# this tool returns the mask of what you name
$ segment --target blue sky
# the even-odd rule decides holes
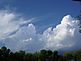
[[[75,18],[73,18],[80,14],[81,4],[80,6],[79,2],[75,2],[71,0],[0,0],[0,47],[5,46],[9,48],[13,51],[23,50],[30,51],[37,51],[41,49],[45,49],[58,50],[71,51],[77,49],[81,49],[80,47],[81,45],[81,33],[79,33],[79,28],[80,30],[78,23],[79,25],[79,20],[78,20]]]
[[[34,23],[36,26],[39,32],[41,32],[41,31],[46,29],[47,27],[52,26],[56,26],[59,22],[60,24],[60,20],[61,20],[63,16],[68,15],[68,14],[75,17],[76,16],[78,15],[81,8],[81,5],[77,2],[75,2],[71,0],[59,0],[61,1],[57,0],[0,0],[0,9],[7,9],[17,13],[20,13],[24,16],[22,17],[29,18],[37,18],[34,20],[35,22]],[[37,21],[35,21],[35,20],[39,20]]]

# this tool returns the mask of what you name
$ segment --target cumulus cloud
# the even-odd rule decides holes
[[[35,26],[31,23],[29,23],[33,20],[32,19],[28,20],[24,20],[24,19],[17,16],[16,14],[7,12],[8,11],[1,11],[0,14],[0,47],[2,46],[6,46],[12,50],[13,51],[22,50],[33,51],[37,51],[41,49],[45,49],[58,50],[69,50],[80,49],[81,41],[80,42],[81,38],[81,34],[79,32],[79,28],[78,23],[79,25],[79,20],[77,20],[73,18],[69,15],[65,16],[64,17],[59,25],[58,24],[55,28],[51,27],[50,27],[43,32],[42,34],[38,33],[37,32]]]
[[[79,23],[79,20],[76,20],[69,15],[66,16],[62,19],[61,24],[57,25],[56,28],[53,28],[51,27],[44,31],[43,35],[47,41],[46,40],[46,44],[45,48],[50,49],[48,48],[55,50],[56,48],[56,50],[60,49],[65,50],[69,50],[80,49],[81,41],[80,42],[81,38],[81,34],[79,32],[79,25],[78,27]]]
[[[35,26],[31,23],[30,23],[34,18],[28,20],[24,20],[24,19],[18,16],[16,15],[18,14],[11,13],[7,11],[1,11],[0,14],[0,46],[6,46],[12,50],[14,51],[19,50],[26,50],[31,51],[38,50],[42,47],[40,46],[43,46],[43,42],[42,44],[41,39],[42,36],[41,35],[36,33],[36,31]]]

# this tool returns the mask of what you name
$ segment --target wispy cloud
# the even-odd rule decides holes
[[[32,22],[32,21],[34,18],[27,20],[23,19],[25,18],[21,18],[15,13],[10,13],[9,11],[5,10],[1,10],[0,13],[0,30],[1,28],[0,33],[0,38],[4,38],[9,36],[7,35],[17,30],[21,27],[31,22]],[[5,32],[5,30],[6,30],[6,31]]]

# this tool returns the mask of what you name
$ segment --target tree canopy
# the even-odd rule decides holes
[[[30,53],[23,51],[19,51],[13,52],[9,49],[6,47],[4,46],[0,48],[0,61],[72,61],[70,60],[77,61],[81,61],[81,50],[70,52],[66,52],[62,54],[64,55],[59,54],[59,52],[58,51],[44,50],[40,50],[40,52]]]

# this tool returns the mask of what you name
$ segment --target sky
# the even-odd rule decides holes
[[[81,38],[81,34],[79,32],[79,19],[78,21],[75,17],[80,14],[81,4],[80,6],[79,2],[75,2],[71,0],[60,0],[62,1],[56,0],[0,0],[0,47],[2,46],[6,46],[12,50],[13,51],[21,50],[32,51],[37,51],[43,49],[60,50],[71,51],[76,49],[80,49],[81,41],[80,42]],[[78,42],[78,46],[77,44]]]
[[[75,2],[71,0],[66,0],[68,1],[64,0],[60,0],[62,1],[56,0],[22,0],[24,1],[20,0],[0,0],[0,9],[4,9],[3,10],[5,9],[13,11],[11,12],[15,12],[21,14],[23,14],[21,15],[27,19],[34,18],[36,19],[32,21],[34,21],[36,22],[32,22],[36,25],[38,31],[40,32],[44,31],[47,27],[52,26],[56,26],[59,22],[60,24],[61,19],[64,15],[68,15],[69,14],[75,17],[78,15],[81,8],[81,5],[77,2]],[[43,28],[41,27],[46,26]]]

